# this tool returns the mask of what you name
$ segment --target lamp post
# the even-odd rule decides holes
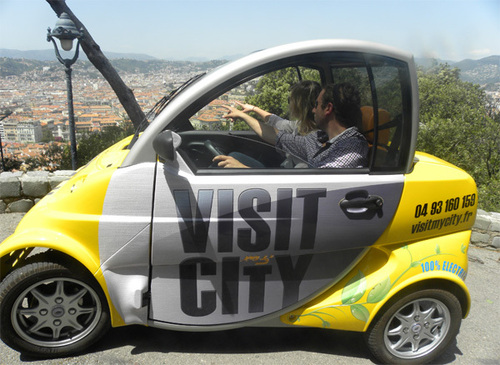
[[[67,13],[63,12],[59,17],[59,20],[56,22],[54,30],[48,28],[47,39],[48,42],[52,41],[54,46],[57,59],[65,66],[67,91],[68,115],[69,120],[70,142],[71,151],[72,169],[76,171],[77,165],[76,137],[75,130],[72,89],[71,72],[72,72],[71,67],[76,61],[78,57],[79,51],[80,38],[83,36],[83,32],[77,29],[73,21],[72,21]],[[73,40],[77,39],[76,51],[72,59],[63,59],[60,54],[59,50],[55,41],[54,37],[59,39],[63,50],[68,51],[72,50]]]

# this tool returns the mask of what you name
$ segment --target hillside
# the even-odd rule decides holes
[[[434,59],[428,59],[416,58],[416,65],[424,69],[429,69],[441,63],[447,63],[460,69],[461,80],[478,84],[487,89],[499,89],[500,81],[500,56],[491,56],[477,60],[468,59],[456,62]],[[53,67],[59,65],[53,50],[31,51],[20,51],[4,49],[0,49],[0,77],[12,75],[20,75],[25,72],[29,72],[44,67]],[[188,65],[198,66],[202,69],[208,69],[216,67],[225,62],[220,60],[216,61],[173,61],[159,60],[147,55],[135,54],[105,53],[112,64],[120,72],[146,73],[159,71],[167,66]],[[84,69],[91,74],[96,72],[82,52],[79,60],[74,67]]]
[[[498,83],[500,78],[500,56],[491,56],[478,60],[464,60],[457,63],[453,64],[454,67],[458,67],[461,71],[461,78],[465,81],[467,81],[482,85],[496,83]]]
[[[174,68],[185,67],[189,67],[194,71],[203,72],[217,67],[226,62],[226,61],[191,62],[187,61],[140,60],[132,59],[110,59],[111,64],[116,68],[119,73],[124,73],[147,74],[161,72],[168,67]],[[63,66],[56,60],[48,61],[44,61],[25,59],[16,59],[4,57],[0,57],[0,77],[15,76],[20,76],[24,74],[33,72],[53,75],[52,71],[63,70]],[[98,78],[100,74],[90,62],[86,60],[79,60],[73,65],[73,69],[78,72],[84,72],[90,79]]]
[[[477,60],[468,59],[457,62],[447,61],[435,59],[416,59],[417,65],[425,70],[431,69],[439,64],[446,63],[453,67],[460,69],[460,78],[465,81],[480,85],[487,90],[496,90],[500,89],[500,56],[496,55],[495,56],[491,56]]]
[[[23,51],[8,49],[0,49],[0,58],[4,57],[16,59],[22,59],[44,61],[50,61],[55,60],[55,53],[53,49],[41,50],[37,50]],[[156,58],[151,56],[143,54],[131,53],[123,53],[105,52],[106,57],[111,60],[112,59],[118,59],[123,58],[127,59],[144,60],[153,60]],[[85,53],[80,50],[79,58],[87,60]]]

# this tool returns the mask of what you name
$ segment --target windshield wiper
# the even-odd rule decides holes
[[[145,116],[144,120],[140,124],[136,130],[132,139],[128,146],[130,150],[137,140],[140,133],[145,130],[148,125],[161,113],[173,98],[178,95],[181,91],[194,82],[206,74],[206,72],[193,76],[189,79],[180,86],[173,90],[167,95],[163,96],[148,112]]]

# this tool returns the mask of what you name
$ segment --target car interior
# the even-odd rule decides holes
[[[411,114],[411,105],[409,85],[409,73],[404,63],[385,57],[352,52],[334,52],[313,56],[309,55],[299,59],[295,58],[288,61],[281,60],[278,64],[270,64],[264,69],[260,67],[239,80],[230,82],[214,90],[210,90],[181,115],[171,122],[167,128],[179,134],[183,140],[178,150],[182,157],[196,174],[269,173],[273,174],[292,173],[312,173],[311,169],[283,169],[280,165],[285,158],[285,154],[262,140],[243,122],[237,122],[223,118],[227,111],[222,105],[236,106],[235,101],[256,105],[286,119],[289,115],[286,106],[288,98],[288,87],[269,91],[276,79],[281,78],[281,84],[291,85],[302,80],[313,80],[323,84],[330,82],[350,82],[358,88],[362,99],[362,125],[358,127],[368,140],[370,148],[368,168],[354,169],[314,169],[314,173],[398,173],[404,164],[406,150],[401,148],[410,136]],[[260,161],[264,167],[259,169],[219,169],[212,161],[213,157],[221,154],[226,155],[232,152],[240,152]],[[265,104],[259,105],[259,95],[266,93],[279,106],[269,111]]]

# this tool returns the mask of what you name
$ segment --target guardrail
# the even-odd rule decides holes
[[[25,172],[4,172],[0,173],[0,214],[5,213],[25,213],[44,196],[60,183],[70,178],[75,173],[72,171],[63,170],[52,172],[41,171]],[[471,240],[474,245],[485,247],[492,247],[496,249],[500,249],[500,213],[488,212],[482,210],[478,210]]]

